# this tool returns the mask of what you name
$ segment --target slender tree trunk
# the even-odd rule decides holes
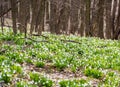
[[[56,26],[57,28],[56,24],[57,26],[57,20],[58,16],[57,18],[58,13],[57,8],[57,4],[55,5],[54,1],[51,1],[50,4],[50,29],[51,33],[56,33],[56,28],[57,30]]]
[[[67,32],[65,31],[68,30],[68,24],[70,11],[70,6],[66,5],[69,4],[69,0],[63,0],[61,3],[61,7],[60,5],[59,10],[60,8],[58,17],[57,28],[58,26],[56,33],[59,34]]]
[[[12,12],[12,18],[13,26],[13,30],[14,34],[18,34],[17,33],[16,20],[17,19],[16,12],[16,0],[11,0],[11,4]]]
[[[32,15],[30,28],[30,34],[32,34],[35,29],[35,21],[36,17],[35,19],[37,12],[37,7],[36,6],[37,0],[31,0],[30,5],[31,3],[31,11]]]
[[[91,0],[90,5],[90,29],[89,33],[90,31],[90,36],[94,36],[94,34],[95,36],[93,27],[94,25],[94,10],[95,0]]]
[[[104,21],[106,25],[105,28],[105,33],[104,31],[105,35],[105,36],[108,40],[109,39],[112,37],[111,31],[112,32],[111,28],[112,30],[110,22],[111,22],[111,21],[110,17],[111,19],[111,14],[110,16],[111,12],[110,14],[111,6],[111,2],[113,1],[109,0],[105,0],[106,6],[105,4],[104,11],[104,19],[105,17]]]
[[[85,7],[87,6],[83,5],[86,3],[82,0],[80,0],[80,4],[79,13],[79,18],[78,16],[79,20],[78,30],[79,28],[78,33],[82,36],[86,35],[85,34],[85,14],[84,16],[85,12]]]
[[[99,30],[98,31],[98,35],[100,38],[104,38],[103,31],[103,18],[104,14],[103,16],[104,12],[104,0],[99,0],[98,7],[98,24]]]
[[[39,5],[38,9],[39,7],[36,20],[36,26],[35,24],[36,27],[35,28],[38,32],[38,34],[41,34],[43,29],[44,29],[44,22],[45,8],[45,0],[40,0],[39,3],[38,7]]]
[[[30,4],[29,0],[21,0],[20,3],[19,7],[19,11],[18,15],[19,15],[18,21],[21,25],[19,27],[21,33],[24,33],[25,31],[25,29],[27,29],[27,24],[29,20],[30,16],[30,6],[29,2]],[[28,30],[26,30],[26,31],[27,31]]]
[[[117,0],[116,4],[117,2],[116,7],[116,9],[114,22],[114,27],[115,33],[114,31],[113,39],[118,39],[118,38],[120,34],[120,0]]]
[[[71,13],[70,20],[71,18],[70,22],[71,20],[71,26],[70,33],[75,34],[77,32],[78,28],[79,21],[78,16],[79,18],[78,14],[79,8],[78,9],[79,1],[80,0],[71,0]],[[75,7],[75,5],[76,5],[76,6]]]
[[[111,22],[112,34],[112,39],[114,37],[115,29],[114,30],[114,25],[115,13],[114,15],[115,11],[115,0],[112,0],[111,7]]]
[[[86,36],[89,36],[90,34],[90,29],[91,31],[90,27],[91,29],[90,24],[90,7],[91,3],[90,0],[86,0],[85,3],[86,1],[85,6],[86,4],[85,17],[86,18],[85,21],[86,26],[85,33],[86,31]]]

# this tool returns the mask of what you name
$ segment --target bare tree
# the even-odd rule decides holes
[[[0,17],[2,17],[6,14],[11,10],[13,10],[12,11],[13,30],[15,34],[17,33],[16,24],[18,22],[23,26],[19,26],[20,32],[22,33],[26,31],[27,34],[27,25],[29,22],[30,26],[30,33],[31,35],[34,31],[40,35],[41,35],[42,31],[44,31],[44,25],[49,22],[50,31],[51,33],[62,34],[78,34],[82,36],[96,36],[102,38],[106,38],[110,39],[110,38],[114,39],[118,39],[118,38],[120,34],[120,1],[118,0],[22,0],[18,1],[21,3],[17,4],[18,0],[10,0],[11,8],[1,13],[0,11]],[[3,21],[2,19],[1,22]],[[23,27],[24,25],[24,29]]]

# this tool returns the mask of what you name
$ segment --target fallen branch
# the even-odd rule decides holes
[[[26,39],[30,40],[34,42],[50,42],[45,40],[39,41],[35,40],[31,38],[19,38],[17,41],[16,39],[16,43],[19,39],[23,39],[27,40]]]
[[[65,40],[61,39],[61,41],[67,42],[78,43],[76,44],[80,44],[82,43],[72,40]]]
[[[41,36],[45,38],[50,38],[48,37],[43,35],[35,34],[31,34],[34,36]]]
[[[31,38],[26,38],[28,39],[35,42],[50,42],[45,40],[39,41],[35,40]]]

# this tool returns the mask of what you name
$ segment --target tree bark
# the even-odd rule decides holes
[[[29,0],[21,0],[19,5],[18,21],[22,26],[19,26],[19,28],[21,33],[24,33],[26,28],[27,29],[27,23],[28,23],[30,17],[30,3]],[[23,26],[25,26],[23,27]],[[27,30],[26,31],[27,31]]]
[[[71,0],[71,10],[70,14],[71,12],[70,16],[71,28],[70,26],[71,30],[70,28],[70,33],[75,34],[76,33],[78,29],[79,19],[78,20],[79,14],[78,16],[79,8],[79,0]]]
[[[120,1],[118,0],[117,0],[116,4],[117,2],[116,7],[116,9],[114,22],[114,30],[113,39],[118,39],[118,38],[120,34]]]
[[[13,26],[13,30],[14,34],[18,34],[17,33],[16,20],[17,19],[16,12],[17,11],[16,6],[16,0],[11,0],[11,4],[12,12],[12,18]]]
[[[99,30],[98,31],[98,35],[100,38],[104,38],[103,31],[103,18],[104,14],[103,16],[104,12],[104,0],[99,0],[98,7],[98,24]]]
[[[90,7],[91,3],[90,0],[86,0],[85,3],[86,7],[85,14],[85,21],[86,29],[85,30],[86,36],[90,36],[90,29],[91,31],[90,22]]]
[[[59,11],[57,11],[58,7],[57,9],[57,2],[55,5],[54,1],[51,1],[50,4],[50,29],[51,33],[56,33],[57,25],[58,19],[57,21],[58,17]]]
[[[112,33],[111,33],[112,31],[111,28],[112,30],[111,26],[111,22],[110,24],[111,20],[110,17],[111,19],[111,14],[110,16],[111,12],[110,14],[111,6],[111,2],[113,1],[109,0],[105,0],[106,6],[105,4],[104,11],[104,21],[105,23],[103,24],[106,24],[104,34],[105,32],[105,37],[106,39],[110,39],[112,37]]]

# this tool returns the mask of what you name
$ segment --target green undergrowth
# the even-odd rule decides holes
[[[64,80],[60,82],[59,81],[60,87],[90,87],[89,83],[87,83],[87,81],[83,79],[79,80]]]
[[[18,87],[39,87],[39,85],[42,87],[52,87],[54,84],[54,82],[46,77],[43,77],[39,76],[40,72],[37,74],[35,74],[31,71],[28,71],[32,73],[26,73],[25,67],[24,64],[31,65],[37,68],[38,69],[42,69],[46,68],[49,63],[49,67],[59,71],[59,72],[64,71],[68,68],[69,72],[76,73],[81,73],[89,79],[96,79],[100,81],[97,84],[98,86],[103,87],[119,87],[120,83],[120,41],[114,40],[106,40],[93,37],[82,37],[71,35],[68,36],[64,35],[57,35],[46,33],[46,32],[42,34],[46,37],[41,36],[35,37],[37,36],[28,36],[32,39],[24,39],[23,40],[24,36],[23,34],[19,34],[15,35],[9,31],[8,31],[4,33],[4,34],[0,33],[0,82],[4,82],[6,86],[14,85]],[[74,80],[66,81],[63,79],[59,84],[60,87],[88,87],[92,84],[88,84],[89,86],[86,84],[90,82],[87,80]]]

